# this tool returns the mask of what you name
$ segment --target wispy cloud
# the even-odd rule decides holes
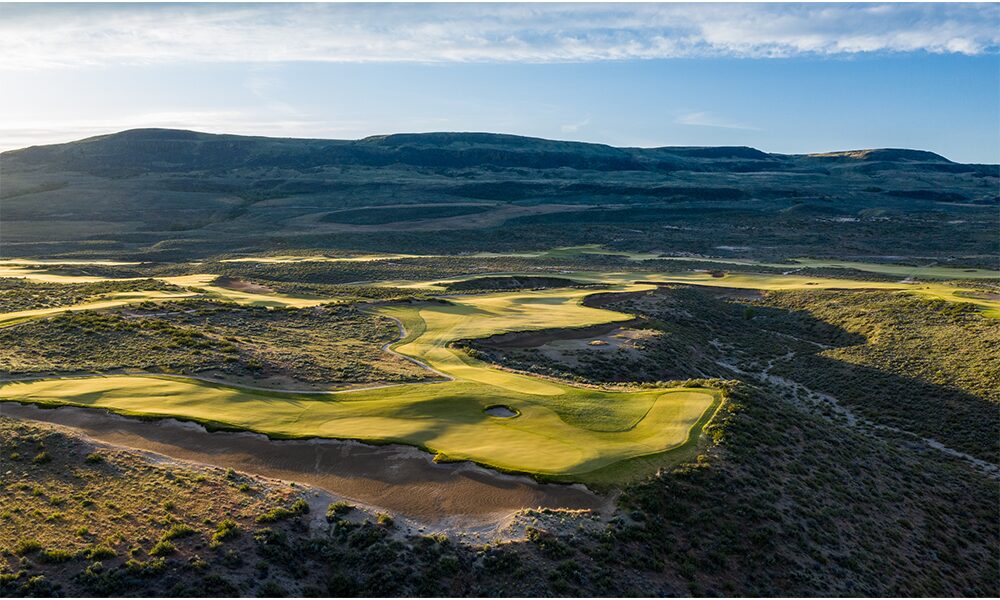
[[[999,5],[884,4],[648,5],[595,4],[365,5],[344,4],[304,5],[7,5],[0,20],[0,68],[40,68],[188,62],[240,62],[259,63],[301,61],[348,62],[565,62],[717,56],[778,58],[805,55],[839,55],[911,52],[975,54],[996,53],[1000,47],[1000,9]]]
[[[674,123],[685,125],[729,129],[753,131],[759,131],[759,128],[718,117],[708,112],[692,112],[680,116],[675,119]]]
[[[591,116],[587,116],[586,118],[578,122],[574,123],[565,124],[561,125],[560,130],[564,133],[575,133],[590,124],[591,120]]]
[[[168,111],[127,114],[87,120],[50,120],[31,122],[14,120],[0,116],[0,151],[40,144],[58,143],[135,128],[182,128],[215,133],[250,132],[255,135],[286,137],[307,137],[354,138],[368,133],[368,124],[362,121],[335,121],[291,116],[286,118],[265,112],[220,110],[216,111]]]

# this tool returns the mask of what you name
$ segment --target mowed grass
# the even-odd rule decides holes
[[[45,317],[65,312],[106,309],[149,301],[153,302],[198,297],[217,298],[247,305],[275,308],[306,308],[337,301],[337,299],[273,293],[269,294],[255,293],[225,288],[211,283],[219,276],[211,274],[194,274],[196,275],[160,277],[153,278],[186,289],[180,292],[156,290],[133,292],[112,293],[79,304],[0,313],[0,327],[13,325],[30,319]],[[7,266],[0,265],[0,277],[14,277],[49,283],[94,283],[108,281],[136,281],[146,278],[123,278],[112,280],[108,278],[70,275],[52,275],[17,265]]]
[[[730,273],[718,277],[706,272],[644,272],[636,270],[626,272],[560,271],[559,276],[582,282],[624,286],[632,282],[642,281],[757,290],[763,291],[841,289],[846,290],[884,290],[908,293],[949,302],[968,303],[976,305],[985,317],[1000,318],[1000,300],[993,299],[979,290],[949,284],[945,282],[918,282],[914,283],[869,281],[833,278],[811,277],[792,274]],[[396,287],[434,291],[444,291],[445,284],[481,277],[481,275],[469,275],[457,277],[444,278],[431,282],[414,282],[394,281],[379,284]],[[538,273],[510,272],[490,274],[494,276],[530,276]]]
[[[719,401],[719,391],[697,388],[657,389],[634,391],[610,391],[576,387],[544,379],[497,370],[447,346],[454,340],[519,330],[585,325],[627,319],[629,315],[581,306],[584,290],[537,291],[462,298],[450,304],[426,303],[377,309],[403,322],[409,334],[395,349],[455,378],[445,383],[404,385],[323,395],[299,395],[257,391],[176,378],[137,376],[62,379],[6,384],[1,388],[3,400],[53,405],[65,404],[108,409],[125,414],[184,418],[218,426],[251,430],[277,437],[319,437],[348,438],[380,443],[397,442],[425,448],[444,460],[471,460],[503,470],[532,473],[586,481],[586,473],[634,457],[663,452],[686,444],[700,418]],[[483,410],[500,403],[519,412],[516,418],[489,417]],[[630,290],[649,286],[623,286]]]
[[[140,376],[116,376],[8,383],[3,386],[3,400],[50,405],[70,405],[108,409],[126,415],[184,418],[215,426],[249,430],[281,438],[322,437],[355,439],[378,443],[401,443],[424,448],[447,460],[471,460],[504,470],[561,476],[579,475],[628,458],[660,452],[683,444],[700,416],[716,402],[715,391],[682,389],[611,393],[585,390],[554,396],[539,396],[462,381],[425,385],[407,385],[326,396],[271,393],[173,378]],[[487,416],[484,409],[499,402],[517,409],[522,414],[512,419]]]

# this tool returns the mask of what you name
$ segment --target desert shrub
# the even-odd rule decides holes
[[[263,583],[258,590],[258,597],[272,598],[275,597],[285,597],[289,594],[281,585],[274,581],[270,580]]]
[[[149,552],[149,556],[165,556],[176,552],[176,548],[169,540],[162,539],[157,542]]]
[[[68,550],[60,549],[44,549],[39,554],[39,560],[46,563],[59,563],[66,562],[75,558],[77,553]]]
[[[216,530],[213,534],[212,539],[213,543],[217,544],[229,539],[237,537],[240,533],[239,528],[236,522],[228,519],[223,521],[217,526]]]
[[[172,540],[187,537],[195,534],[196,530],[185,524],[177,524],[172,527],[166,532],[165,532],[161,538],[163,540]]]
[[[43,547],[37,540],[29,539],[22,539],[17,542],[12,550],[15,555],[19,556],[23,556],[40,551]]]
[[[290,508],[277,507],[268,512],[257,517],[256,522],[262,524],[267,523],[271,523],[308,513],[309,509],[308,503],[304,499],[299,499],[292,504]]]
[[[343,501],[338,501],[330,504],[328,507],[326,517],[328,521],[333,522],[345,515],[354,510],[354,506],[347,502]]]
[[[86,553],[86,558],[93,560],[98,560],[112,558],[116,556],[117,554],[115,550],[105,545],[100,545],[90,548]]]

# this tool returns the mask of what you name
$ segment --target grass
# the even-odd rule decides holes
[[[226,300],[246,305],[276,308],[307,308],[330,302],[330,298],[319,298],[301,295],[281,294],[266,294],[241,291],[218,286],[212,283],[218,275],[206,274],[190,275],[159,278],[164,281],[182,287],[198,289],[207,297]]]
[[[612,391],[575,387],[535,377],[493,369],[448,346],[455,340],[517,330],[578,326],[627,319],[629,315],[581,306],[586,290],[555,290],[540,292],[519,292],[460,298],[448,303],[433,302],[379,308],[381,313],[401,320],[409,333],[395,349],[451,377],[453,381],[428,385],[414,384],[319,396],[271,393],[181,379],[127,376],[49,380],[4,385],[4,399],[50,405],[66,404],[105,408],[126,414],[181,417],[215,425],[256,431],[278,437],[328,437],[411,444],[434,452],[440,460],[471,460],[505,470],[582,479],[587,472],[630,458],[662,452],[686,443],[694,426],[715,402],[718,391],[697,388]],[[496,419],[485,414],[483,410],[499,401],[521,413],[514,419]],[[622,286],[626,289],[643,289],[649,286]]]
[[[787,262],[771,262],[736,259],[679,257],[661,256],[654,260],[694,261],[724,265],[744,265],[783,269],[790,271],[801,269],[842,269],[896,276],[903,278],[912,277],[923,279],[957,280],[964,279],[1000,279],[1000,271],[984,269],[963,268],[933,265],[921,266],[857,262],[822,259],[799,258],[791,259]]]
[[[833,289],[842,290],[883,290],[914,294],[927,298],[976,305],[985,317],[1000,318],[1000,301],[985,298],[978,290],[942,282],[924,282],[912,283],[873,281],[820,277],[810,277],[792,274],[728,273],[718,276],[705,272],[655,272],[630,270],[621,272],[575,271],[561,271],[560,276],[586,283],[624,286],[630,282],[641,281],[772,291],[821,290]],[[444,291],[447,285],[480,277],[479,274],[441,279],[434,282],[388,282],[384,284],[405,288]],[[531,277],[530,273],[507,272],[490,274],[494,276]],[[952,269],[956,278],[961,279],[973,274],[960,269]],[[876,268],[884,265],[869,265]]]
[[[271,294],[247,292],[227,288],[212,284],[219,276],[212,274],[196,274],[180,276],[160,277],[153,279],[182,288],[178,291],[142,290],[104,294],[95,299],[64,306],[52,306],[10,312],[0,313],[0,327],[13,325],[32,319],[45,317],[66,312],[89,310],[101,310],[150,301],[157,302],[196,297],[234,302],[238,304],[271,308],[308,308],[330,302],[336,299],[294,294]],[[76,284],[116,281],[138,281],[142,279],[128,278],[111,280],[106,278],[79,276],[50,276],[28,268],[15,266],[0,266],[0,277],[14,277],[47,283]]]
[[[806,268],[823,268],[853,270],[896,276],[901,278],[912,277],[923,279],[1000,279],[1000,271],[984,269],[968,269],[936,265],[918,266],[804,258],[797,258],[784,262],[771,262],[738,259],[666,256],[656,252],[631,252],[609,249],[598,244],[590,244],[555,248],[547,251],[527,252],[482,252],[468,255],[472,257],[508,257],[566,259],[590,255],[619,257],[630,261],[639,262],[650,260],[673,260],[738,265],[749,265],[790,270]],[[352,262],[365,262],[390,258],[430,258],[446,256],[427,254],[393,254],[387,255],[367,255],[339,258],[316,256],[301,257],[297,256],[250,257],[224,260],[223,262],[261,262],[284,263],[309,261]]]
[[[66,312],[75,312],[87,310],[98,310],[111,308],[148,301],[157,301],[174,300],[193,296],[196,294],[188,292],[141,291],[143,292],[129,292],[113,294],[108,298],[66,306],[51,307],[18,311],[0,314],[0,327],[9,326],[32,319],[45,317]]]
[[[385,353],[382,346],[398,339],[398,326],[388,318],[359,310],[353,306],[326,306],[303,310],[277,309],[198,299],[176,302],[152,303],[101,312],[89,311],[62,314],[0,330],[0,373],[13,377],[33,374],[118,372],[122,369],[223,378],[231,383],[275,389],[316,389],[329,391],[368,384],[412,382],[426,379],[431,373],[401,357]]]

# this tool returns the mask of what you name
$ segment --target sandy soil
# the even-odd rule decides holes
[[[549,329],[538,331],[513,332],[494,336],[477,341],[489,346],[508,349],[521,348],[533,348],[561,340],[582,340],[585,346],[588,341],[601,338],[613,332],[617,332],[624,326],[633,325],[634,321],[621,321],[586,327],[569,329],[563,328]]]
[[[224,276],[221,276],[214,280],[214,285],[228,289],[245,292],[259,294],[270,294],[276,292],[271,288],[266,286]]]
[[[526,508],[543,508],[609,510],[610,501],[578,485],[541,484],[525,477],[506,475],[467,463],[435,464],[430,455],[413,448],[395,445],[373,446],[351,441],[329,440],[271,440],[262,435],[244,432],[209,432],[199,425],[170,419],[150,420],[132,419],[97,410],[72,407],[45,409],[30,405],[2,403],[0,413],[6,416],[68,426],[97,441],[161,454],[170,457],[310,485],[365,505],[381,508],[433,529],[469,529],[493,527],[509,521],[513,513]]]

